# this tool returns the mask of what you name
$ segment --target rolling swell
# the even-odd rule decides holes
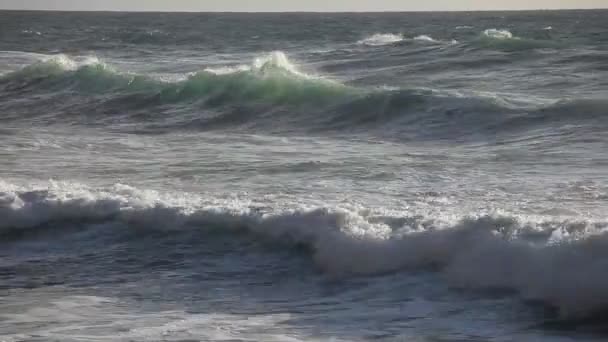
[[[399,140],[432,139],[467,139],[473,136],[521,132],[541,126],[565,125],[575,119],[580,124],[605,124],[607,103],[601,99],[577,99],[539,104],[530,104],[514,95],[462,93],[420,88],[358,88],[321,77],[304,73],[280,51],[253,60],[253,64],[203,70],[184,76],[182,80],[170,81],[151,76],[121,72],[95,58],[75,60],[63,55],[55,56],[0,77],[0,95],[5,101],[1,106],[11,113],[18,113],[22,103],[10,101],[16,98],[28,98],[30,105],[36,105],[36,100],[29,100],[29,95],[41,95],[45,99],[52,99],[52,104],[40,103],[41,113],[47,121],[93,124],[118,122],[164,132],[183,129],[210,130],[226,128],[235,129],[254,129],[268,132],[299,131],[307,133],[340,132],[372,134]],[[514,40],[510,32],[489,33],[497,40]],[[9,119],[20,120],[25,119],[17,116]]]
[[[604,271],[608,258],[607,222],[583,217],[531,219],[513,214],[505,216],[467,215],[455,220],[421,216],[414,212],[405,212],[388,216],[382,209],[328,206],[311,209],[295,207],[281,208],[269,203],[265,209],[250,207],[248,199],[241,202],[183,194],[161,194],[120,185],[105,189],[97,189],[75,184],[54,184],[41,188],[24,188],[3,182],[0,191],[0,212],[5,219],[0,224],[0,230],[4,243],[17,239],[43,238],[71,233],[70,226],[101,229],[103,234],[113,235],[132,230],[138,233],[122,237],[156,244],[156,240],[187,233],[189,242],[180,248],[208,248],[217,236],[263,241],[279,251],[296,246],[303,247],[321,271],[336,277],[364,276],[415,269],[440,272],[451,285],[466,289],[486,290],[490,289],[511,290],[530,300],[539,301],[558,308],[563,319],[578,319],[590,317],[608,308],[608,297],[605,291],[608,281]],[[157,231],[164,234],[147,235]],[[128,240],[124,243],[141,242]]]

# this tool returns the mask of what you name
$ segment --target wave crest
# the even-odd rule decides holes
[[[203,71],[219,75],[223,75],[244,72],[254,72],[260,75],[270,75],[274,73],[288,74],[305,78],[319,78],[301,72],[295,64],[291,62],[285,53],[281,51],[274,51],[267,55],[256,57],[251,65],[240,65],[228,67],[212,68],[207,68]]]
[[[80,68],[84,68],[94,66],[105,68],[108,65],[102,64],[96,56],[89,56],[79,59],[74,59],[60,53],[59,55],[45,56],[39,61],[30,65],[26,66],[20,70],[1,76],[2,79],[20,79],[35,78],[37,79],[59,75],[71,71],[75,71]]]

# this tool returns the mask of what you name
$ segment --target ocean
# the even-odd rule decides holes
[[[570,11],[431,13],[136,13],[0,12],[0,341],[416,341],[606,341],[608,300],[608,10]]]

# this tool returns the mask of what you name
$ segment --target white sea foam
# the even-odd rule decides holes
[[[297,342],[302,341],[315,341],[319,340],[293,331],[288,322],[292,317],[288,314],[248,315],[213,313],[194,314],[178,310],[154,312],[144,312],[114,298],[72,295],[67,296],[40,290],[20,294],[17,300],[9,300],[3,303],[11,308],[10,315],[5,311],[0,313],[0,341],[15,342],[33,339],[71,341],[79,340],[98,341],[148,341],[171,340],[230,341],[238,340],[275,341]]]
[[[263,72],[270,70],[278,69],[287,71],[291,74],[300,76],[308,78],[310,76],[300,71],[297,66],[293,63],[289,59],[285,53],[281,51],[274,51],[267,55],[256,58],[253,63],[253,66],[255,70]]]
[[[24,30],[20,32],[23,32],[21,33],[35,35],[41,36],[43,34],[39,31],[33,30]]]
[[[41,63],[48,64],[53,64],[59,67],[64,70],[68,71],[72,71],[78,69],[79,67],[91,65],[102,64],[102,62],[95,56],[71,57],[64,54],[60,54],[56,55],[48,55],[41,58]]]
[[[215,68],[207,68],[203,71],[219,75],[224,75],[250,71],[264,74],[265,73],[276,71],[283,71],[287,73],[305,78],[312,78],[312,76],[300,71],[296,64],[291,61],[283,51],[273,51],[271,53],[257,57],[253,61],[250,65],[223,66]]]
[[[43,54],[27,56],[30,58],[35,57],[33,63],[27,65],[16,71],[13,70],[6,75],[13,73],[19,77],[23,76],[27,77],[32,76],[38,77],[59,74],[66,72],[76,71],[80,68],[90,66],[96,66],[111,71],[111,68],[94,56],[84,56],[72,57],[64,54],[50,55],[44,55]]]
[[[437,43],[438,41],[427,35],[419,35],[414,38],[414,40],[419,41],[429,42],[433,43]]]
[[[394,212],[348,205],[331,207],[260,208],[250,200],[230,200],[182,194],[174,195],[142,190],[120,184],[108,189],[94,189],[80,185],[53,182],[45,188],[28,189],[3,182],[0,186],[0,233],[9,235],[17,230],[23,233],[30,229],[44,229],[50,222],[54,228],[62,224],[81,225],[103,222],[146,229],[176,230],[213,228],[223,230],[229,235],[235,229],[247,229],[253,238],[276,239],[279,244],[294,243],[308,246],[318,267],[334,276],[364,275],[430,267],[441,271],[452,285],[467,288],[495,288],[516,290],[525,298],[543,301],[559,308],[566,317],[583,316],[608,306],[608,278],[604,271],[608,265],[608,223],[581,216],[567,217],[552,216],[535,218],[510,214],[501,215],[493,214],[464,215],[458,218],[423,217],[417,212]]]
[[[486,29],[483,33],[483,35],[489,38],[496,39],[506,40],[507,39],[512,39],[514,38],[513,34],[509,31],[508,30],[490,29]]]
[[[412,41],[426,43],[440,44],[445,43],[449,43],[434,38],[428,35],[419,35],[412,38],[408,38],[401,34],[398,35],[394,34],[375,34],[371,36],[356,42],[360,45],[374,46],[378,46],[389,45],[404,41]],[[458,43],[454,39],[451,44]]]
[[[456,44],[460,43],[457,40],[453,39],[450,41],[446,41],[438,40],[428,35],[420,35],[413,38],[414,41],[435,44]]]
[[[247,65],[236,65],[234,66],[223,66],[214,68],[212,67],[205,68],[204,71],[218,75],[223,75],[232,74],[240,72],[244,72],[249,71],[251,70],[251,66]]]
[[[62,54],[59,55],[49,56],[42,59],[42,63],[54,64],[65,70],[75,70],[78,68],[79,64],[76,60],[70,58],[66,55]]]
[[[380,46],[394,44],[402,41],[406,38],[401,34],[383,33],[376,33],[357,42],[357,44],[361,45],[376,46]]]

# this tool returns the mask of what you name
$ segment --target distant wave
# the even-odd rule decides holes
[[[557,42],[547,39],[542,40],[518,37],[514,35],[511,31],[504,29],[489,28],[481,32],[478,37],[464,42],[486,48],[512,51],[543,48],[555,48],[560,46]],[[407,37],[403,34],[381,33],[377,33],[356,42],[360,45],[373,47],[395,45],[399,45],[404,42],[413,42],[439,44],[457,44],[460,43],[457,39],[445,40],[437,39],[429,35],[424,34],[412,37]],[[457,29],[470,29],[470,26],[458,26]]]
[[[376,46],[380,46],[394,44],[402,41],[405,39],[403,35],[399,34],[385,33],[377,33],[356,42],[361,45]]]
[[[85,229],[89,226],[102,227],[111,235],[114,229],[140,229],[140,235],[152,230],[175,234],[195,230],[205,242],[215,237],[206,233],[235,235],[245,233],[248,239],[262,239],[274,244],[277,249],[293,246],[304,247],[321,270],[335,276],[366,275],[420,269],[440,271],[453,286],[471,289],[505,289],[517,291],[524,298],[543,302],[559,309],[564,319],[592,316],[608,308],[608,277],[605,273],[605,266],[608,261],[608,222],[578,216],[555,218],[530,218],[514,215],[463,214],[461,218],[449,221],[417,215],[415,211],[388,215],[384,211],[370,208],[334,207],[330,206],[313,209],[268,207],[264,209],[251,207],[248,201],[227,201],[185,194],[175,195],[150,192],[123,185],[102,189],[67,183],[51,183],[38,188],[27,188],[0,181],[0,234],[6,242],[16,239],[27,239],[34,231],[39,240],[44,232],[69,234],[74,228]]]
[[[458,40],[454,39],[453,39],[449,41],[445,41],[434,39],[433,37],[426,35],[421,35],[414,37],[413,40],[419,42],[424,42],[434,44],[458,44],[459,42]]]
[[[477,41],[477,43],[484,47],[507,50],[521,50],[545,48],[553,48],[558,47],[557,43],[550,40],[541,40],[518,37],[508,30],[491,28],[483,31]]]
[[[482,34],[486,37],[494,39],[503,39],[501,40],[509,39],[513,39],[514,37],[512,33],[510,31],[506,30],[490,29],[486,29]]]
[[[420,35],[413,38],[413,39],[417,41],[421,41],[434,43],[438,43],[438,41],[427,35]]]
[[[380,33],[376,33],[357,42],[358,45],[377,46],[392,45],[400,42],[409,41],[429,43],[439,44],[444,42],[440,40],[437,40],[432,37],[428,35],[419,35],[412,38],[406,38],[403,34]]]
[[[43,34],[39,31],[33,30],[28,29],[26,30],[22,30],[21,33],[31,35],[35,35],[40,36]]]

